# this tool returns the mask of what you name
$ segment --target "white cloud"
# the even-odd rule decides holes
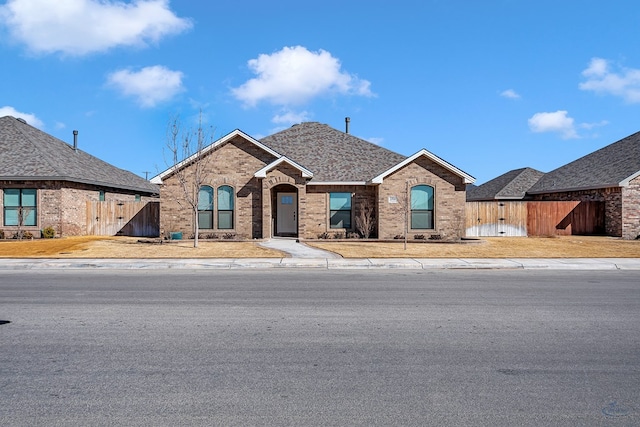
[[[278,114],[272,118],[272,122],[278,124],[292,124],[301,123],[309,120],[309,113],[306,111],[299,112],[289,111],[284,111],[280,114]]]
[[[270,55],[262,54],[255,59],[248,60],[248,66],[257,77],[249,80],[237,88],[232,89],[233,95],[248,106],[253,106],[262,101],[281,106],[301,105],[316,97],[334,93],[345,95],[354,95],[370,97],[375,96],[370,89],[370,82],[341,70],[341,62],[326,51],[322,50],[312,52],[301,46],[294,47],[285,47],[281,50]]]
[[[366,140],[376,145],[382,145],[384,141],[384,138],[378,137],[372,137],[368,138],[363,138]]]
[[[157,42],[164,36],[182,32],[192,26],[189,20],[177,17],[169,8],[168,0],[135,0],[129,3],[111,0],[10,0],[0,7],[0,22],[4,23],[13,39],[26,45],[34,53],[52,53],[59,52],[69,55],[83,55],[94,52],[101,52],[117,46],[144,46],[150,42]]]
[[[511,99],[518,99],[522,97],[516,92],[512,89],[508,89],[500,93],[500,96]]]
[[[183,73],[178,71],[174,71],[162,66],[157,65],[143,68],[137,72],[126,69],[116,71],[107,76],[109,86],[115,87],[125,95],[137,98],[138,103],[143,107],[153,107],[159,103],[169,100],[184,90],[182,83]]]
[[[593,58],[588,67],[581,74],[586,78],[586,82],[580,83],[579,88],[586,91],[592,91],[601,94],[605,94],[617,96],[623,98],[626,102],[633,103],[640,103],[640,69],[621,68],[617,71],[613,71],[610,62],[601,58]]]
[[[25,113],[17,111],[14,107],[9,106],[0,107],[0,117],[8,116],[12,116],[16,118],[21,118],[25,120],[29,124],[37,128],[43,128],[44,126],[43,122],[39,119],[34,114],[30,113]]]
[[[574,123],[574,119],[568,116],[568,111],[560,110],[555,112],[543,112],[534,114],[528,121],[531,131],[538,133],[553,132],[561,134],[563,139],[573,139],[579,137],[576,131]]]

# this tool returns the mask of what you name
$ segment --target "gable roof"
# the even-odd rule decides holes
[[[0,179],[9,181],[22,180],[56,180],[81,183],[148,194],[158,194],[157,186],[142,178],[128,171],[120,169],[68,144],[28,124],[23,120],[8,116],[0,117]]]
[[[261,139],[263,143],[308,169],[313,173],[312,183],[339,183],[344,182],[363,183],[403,161],[406,157],[382,147],[317,122],[305,122]]]
[[[313,173],[308,170],[295,162],[289,159],[285,156],[282,156],[264,167],[256,172],[254,176],[258,178],[265,178],[268,171],[273,169],[282,163],[286,163],[293,167],[301,172],[301,176],[305,178],[313,178]]]
[[[524,198],[527,192],[544,174],[544,173],[532,168],[527,167],[513,170],[512,170],[489,181],[481,185],[467,188],[467,201],[512,200],[520,200]]]
[[[532,194],[566,191],[571,191],[626,186],[630,180],[640,175],[640,131],[552,171],[543,176],[528,192]]]
[[[237,136],[240,136],[249,142],[253,144],[277,158],[283,157],[281,155],[269,147],[240,130],[237,129],[220,138],[213,143],[203,148],[200,153],[195,153],[173,166],[169,168],[152,178],[150,181],[155,184],[162,184],[162,180],[173,173],[173,172],[190,164],[195,160],[198,155],[203,156],[212,151],[232,140]]]
[[[371,180],[372,183],[382,183],[384,178],[405,166],[420,157],[425,157],[455,174],[463,178],[465,184],[471,184],[476,180],[471,176],[423,148],[421,150],[389,169],[378,175]]]

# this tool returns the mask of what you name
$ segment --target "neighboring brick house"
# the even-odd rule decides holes
[[[625,239],[636,239],[640,234],[640,131],[550,172],[544,175],[527,193],[535,200],[580,201],[604,202],[604,227],[607,235],[621,237]]]
[[[35,237],[40,237],[40,230],[50,226],[54,228],[57,236],[87,235],[88,221],[95,221],[100,219],[87,218],[87,201],[114,200],[125,202],[158,200],[158,187],[133,173],[117,168],[94,157],[77,148],[77,133],[74,131],[74,146],[70,145],[29,125],[24,120],[7,116],[0,118],[0,228],[9,238],[19,229],[30,232]]]
[[[357,222],[367,205],[376,222],[371,237],[390,239],[405,235],[405,215],[408,223],[407,236],[412,240],[416,235],[453,240],[464,237],[465,188],[474,178],[424,149],[409,158],[323,124],[313,122],[300,124],[260,140],[255,139],[239,130],[235,130],[204,149],[201,156],[207,156],[208,180],[200,190],[198,219],[201,237],[233,235],[243,238],[269,238],[273,236],[293,236],[306,239],[313,239],[323,236],[344,236],[358,232]],[[194,216],[191,210],[180,202],[181,192],[176,174],[179,169],[189,173],[193,158],[163,172],[152,179],[152,183],[161,184],[161,204],[160,225],[161,233],[180,232],[192,236]]]

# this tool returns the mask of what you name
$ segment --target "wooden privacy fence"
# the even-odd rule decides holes
[[[155,237],[159,236],[159,202],[151,202],[87,201],[87,215],[86,222],[88,235],[104,235],[111,236],[118,235],[140,237]]]
[[[492,201],[488,202],[466,202],[466,236],[471,237],[516,236],[582,235],[595,234],[603,234],[605,229],[604,224],[604,202],[556,201],[515,201],[509,202]]]

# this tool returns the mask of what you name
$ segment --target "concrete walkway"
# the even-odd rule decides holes
[[[293,258],[314,259],[312,258],[323,259],[338,259],[343,257],[332,252],[311,247],[303,243],[300,243],[298,239],[294,238],[273,238],[258,244],[261,246],[272,249],[279,250],[288,254]]]

